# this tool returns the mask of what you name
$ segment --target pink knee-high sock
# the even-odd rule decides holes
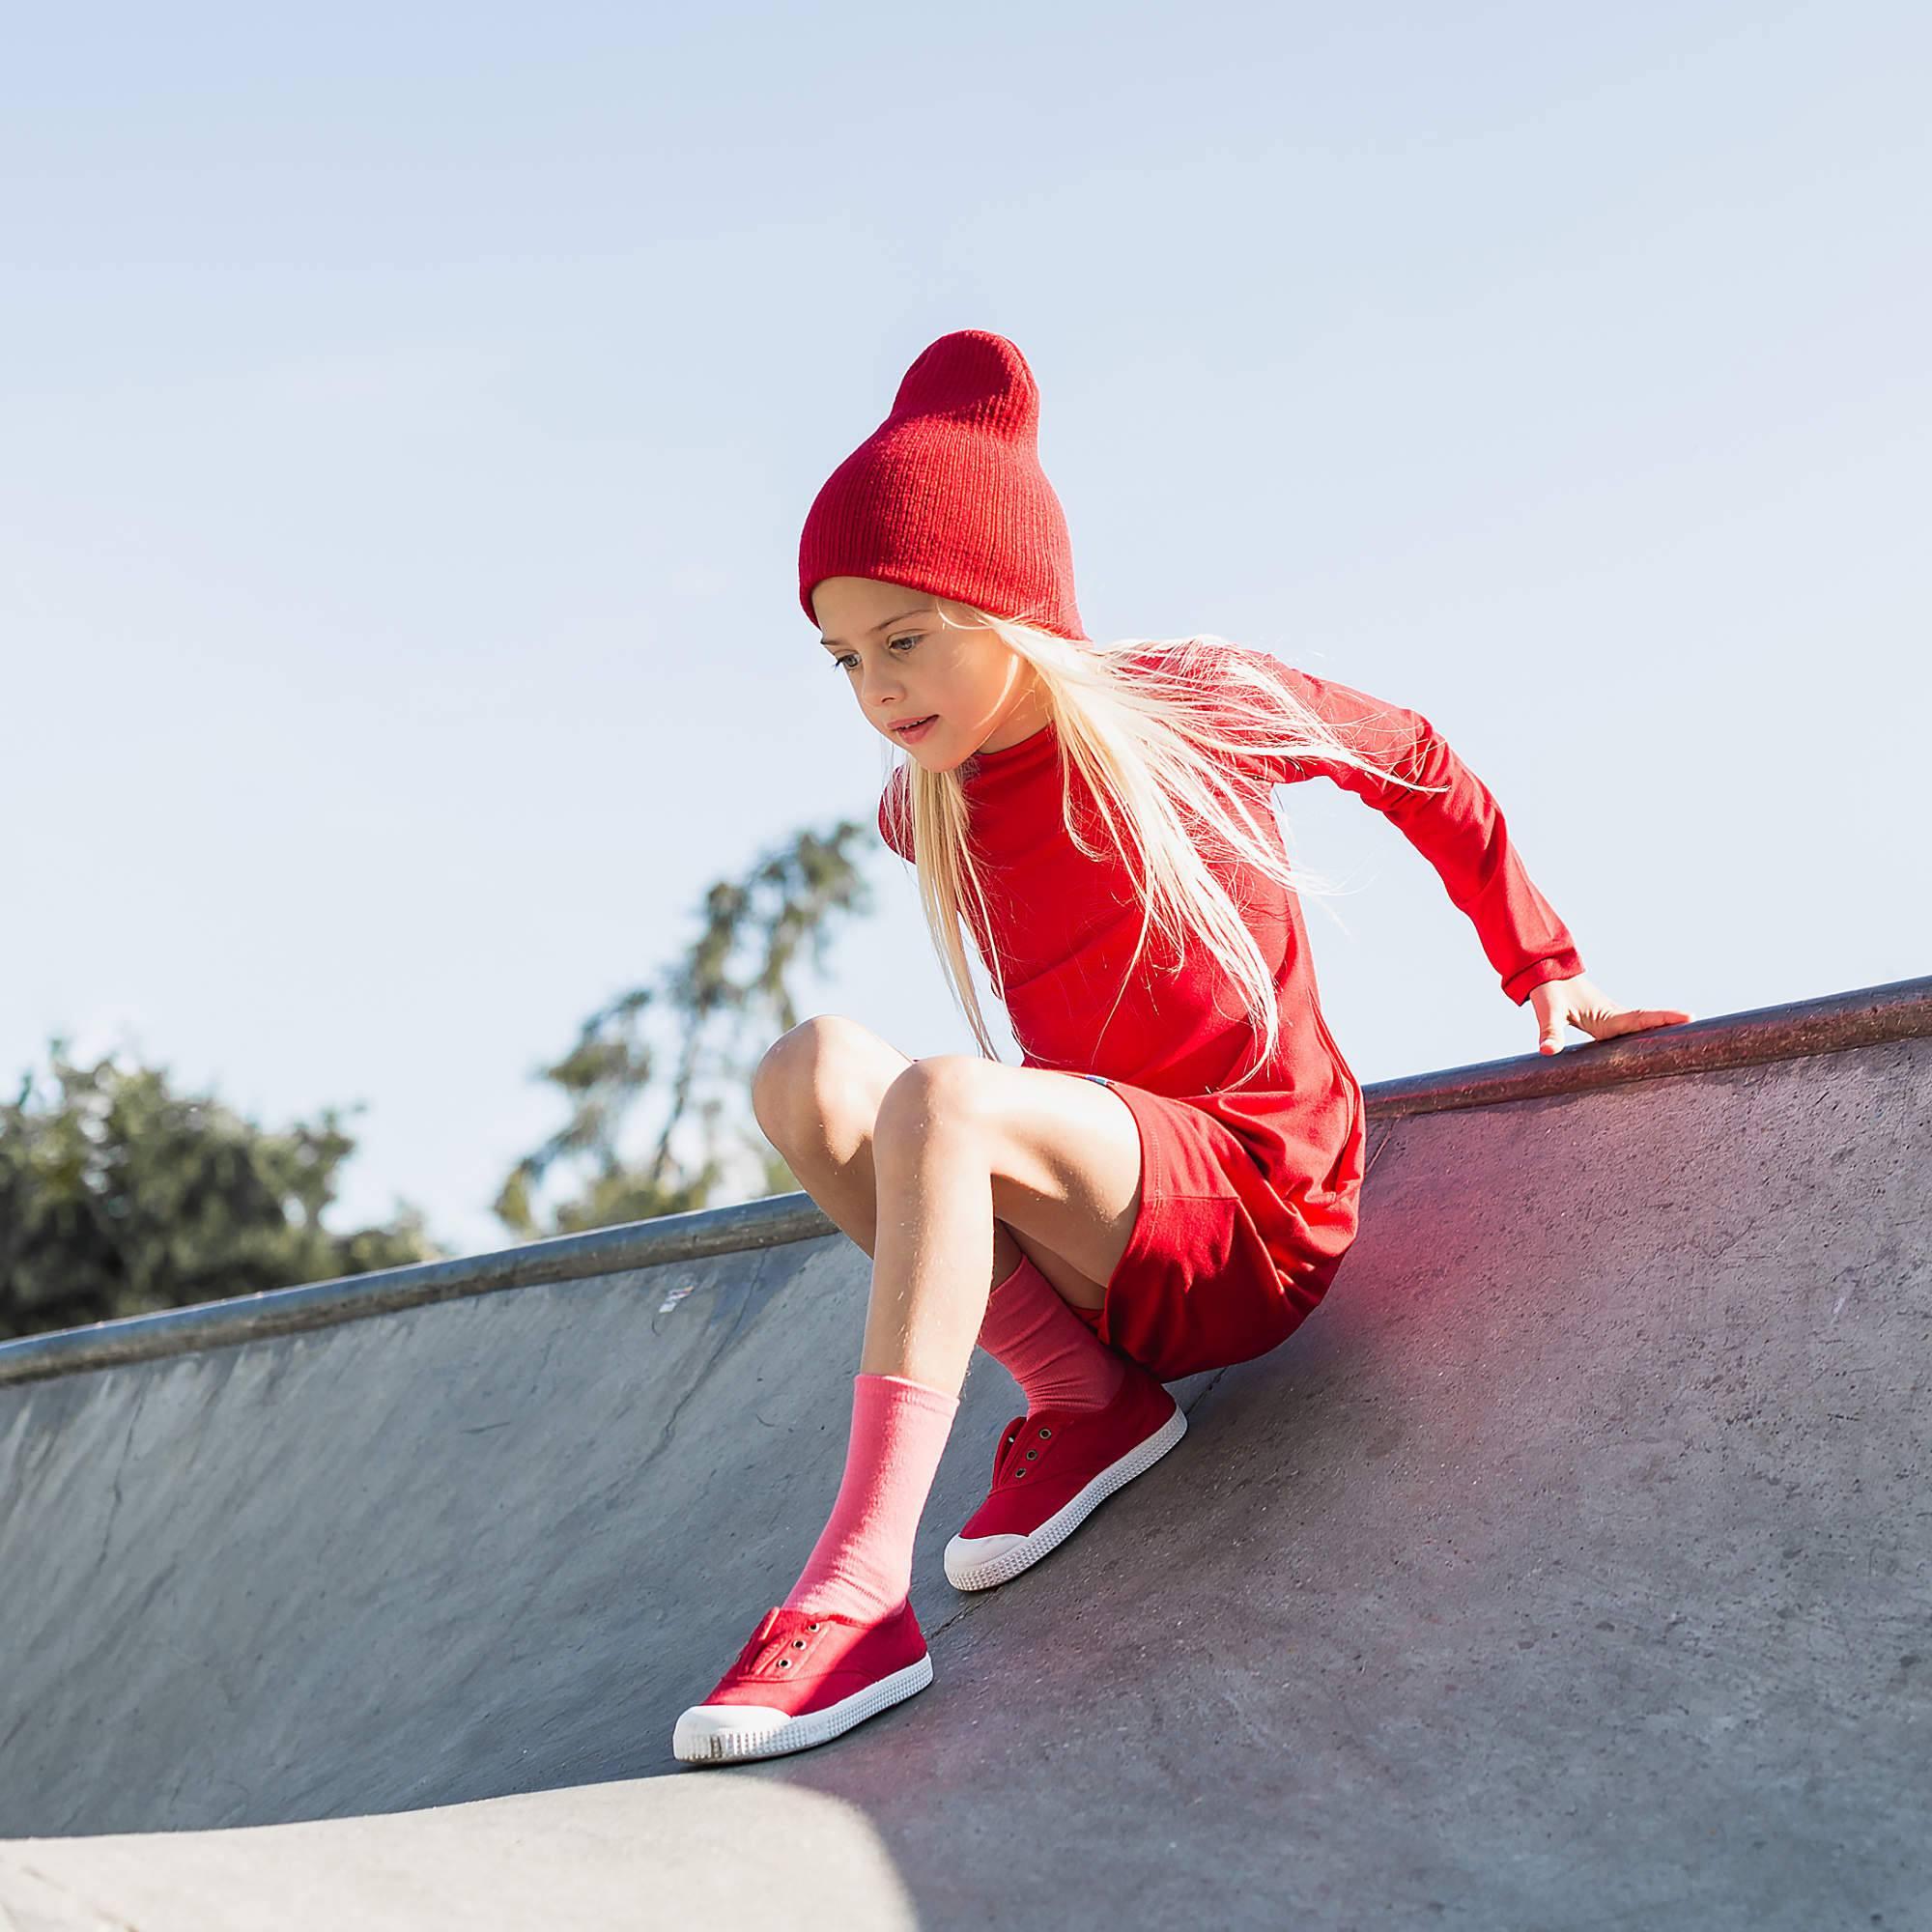
[[[1126,1375],[1125,1362],[1078,1318],[1030,1258],[1023,1257],[1018,1268],[991,1292],[978,1341],[1013,1376],[1026,1397],[1029,1412],[1045,1407],[1079,1410],[1102,1407],[1117,1395]]]
[[[876,1620],[896,1607],[908,1596],[915,1532],[958,1406],[958,1399],[907,1378],[861,1373],[854,1377],[852,1419],[843,1477],[831,1516],[782,1606]]]

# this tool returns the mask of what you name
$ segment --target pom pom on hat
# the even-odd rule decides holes
[[[1075,603],[1069,540],[1063,509],[1037,460],[1038,386],[1026,360],[1011,341],[987,331],[968,329],[943,335],[920,354],[902,379],[890,414],[823,484],[808,514],[800,545],[800,604],[815,624],[810,592],[823,578],[848,575],[890,582],[966,603],[1075,640],[1088,642]]]

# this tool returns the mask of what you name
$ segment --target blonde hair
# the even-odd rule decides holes
[[[1281,1034],[1273,978],[1248,925],[1214,868],[1215,861],[1243,861],[1292,892],[1334,890],[1321,875],[1290,868],[1268,792],[1240,771],[1241,761],[1321,759],[1421,791],[1443,788],[1418,783],[1361,751],[1351,720],[1346,732],[1328,724],[1287,687],[1280,661],[1209,633],[1176,639],[1081,642],[953,600],[937,600],[940,621],[955,628],[947,602],[994,634],[1032,669],[1061,749],[1062,810],[1075,847],[1091,858],[1101,856],[1083,839],[1072,810],[1072,774],[1083,776],[1113,845],[1131,876],[1139,860],[1135,890],[1143,914],[1140,937],[1115,1007],[1141,959],[1151,928],[1172,942],[1178,966],[1189,933],[1196,935],[1245,998],[1243,1017],[1264,1027],[1263,1050],[1237,1087],[1271,1061]],[[1005,1002],[1004,972],[971,846],[969,798],[958,770],[935,772],[909,760],[889,774],[884,810],[899,842],[915,855],[922,909],[952,987],[984,1057],[998,1060],[969,971],[961,926],[970,901],[989,941],[982,957],[996,996]]]

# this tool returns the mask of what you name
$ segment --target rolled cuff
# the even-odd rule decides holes
[[[1578,953],[1573,948],[1535,961],[1504,979],[1501,983],[1504,994],[1519,1006],[1525,1004],[1532,989],[1537,985],[1552,980],[1566,979],[1581,975],[1585,969]]]

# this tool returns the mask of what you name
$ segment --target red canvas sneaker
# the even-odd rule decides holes
[[[1104,1499],[1156,1463],[1186,1432],[1186,1417],[1158,1379],[1132,1365],[1118,1396],[1103,1409],[1073,1411],[1044,1407],[1009,1424],[996,1450],[992,1486],[986,1500],[947,1546],[944,1560],[948,1579],[959,1590],[982,1589],[1009,1580],[1063,1543]]]
[[[702,1703],[685,1710],[674,1728],[673,1754],[687,1763],[715,1763],[779,1755],[821,1744],[928,1686],[934,1673],[923,1636],[908,1600],[880,1621],[864,1622],[841,1615],[774,1607],[767,1611],[736,1659]]]

